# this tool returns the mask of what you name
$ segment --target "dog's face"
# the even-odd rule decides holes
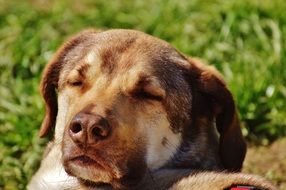
[[[52,126],[56,125],[55,136],[55,141],[62,144],[62,158],[65,169],[69,174],[85,180],[97,183],[108,183],[117,188],[134,186],[140,181],[148,170],[154,170],[171,163],[173,158],[181,154],[184,143],[193,141],[194,134],[215,121],[220,135],[220,149],[217,153],[224,168],[232,170],[239,170],[244,157],[244,145],[235,114],[235,109],[231,95],[218,75],[198,63],[187,59],[165,42],[140,32],[125,30],[113,30],[99,33],[88,31],[75,36],[60,49],[46,69],[43,76],[41,89],[46,103],[46,116],[41,128],[41,136],[45,135]],[[241,150],[234,155],[228,156],[229,147],[233,145]],[[58,93],[58,98],[56,98],[56,89]],[[238,155],[237,160],[232,160]]]

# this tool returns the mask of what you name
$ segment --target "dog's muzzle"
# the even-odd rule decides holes
[[[69,129],[69,136],[71,137],[72,141],[78,145],[94,145],[101,141],[106,139],[110,136],[111,132],[111,127],[106,119],[99,115],[91,113],[80,112],[74,116],[70,124]]]

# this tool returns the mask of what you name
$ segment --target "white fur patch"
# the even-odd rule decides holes
[[[111,181],[112,179],[112,178],[108,173],[101,170],[98,170],[94,168],[84,167],[79,166],[75,164],[70,164],[70,168],[77,176],[83,178],[81,179],[85,179],[95,181],[98,179],[100,179],[101,182],[107,183]]]
[[[69,102],[68,96],[63,92],[58,94],[58,113],[56,122],[55,133],[55,143],[61,143],[63,137],[64,131],[65,126],[67,121],[67,117]]]
[[[150,126],[145,126],[145,130],[147,131],[147,148],[146,146],[147,152],[146,159],[148,167],[149,168],[153,170],[158,168],[162,166],[169,160],[170,160],[177,150],[177,149],[181,143],[182,138],[180,133],[176,134],[170,129],[170,124],[167,119],[167,116],[162,114],[157,114],[156,122],[152,122]],[[162,142],[165,137],[166,141],[165,146]],[[145,124],[149,125],[147,124],[145,120]]]
[[[34,176],[30,182],[27,187],[28,190],[49,190],[68,189],[72,189],[76,186],[78,185],[77,179],[68,175],[65,171],[61,162],[61,150],[59,145],[54,145],[54,146],[49,153],[46,158],[42,161],[41,166],[37,173]]]
[[[98,57],[98,55],[93,51],[91,51],[87,54],[86,59],[87,64],[91,64],[97,61]]]
[[[90,51],[85,58],[85,63],[89,65],[90,65],[90,69],[89,67],[87,74],[86,72],[86,77],[89,78],[94,78],[95,76],[99,76],[100,71],[100,67],[102,63],[101,57],[99,53],[100,52],[94,51]]]

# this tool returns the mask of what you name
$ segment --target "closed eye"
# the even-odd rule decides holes
[[[152,94],[143,90],[139,90],[141,91],[136,91],[132,92],[132,97],[136,99],[143,100],[152,100],[161,101],[163,98],[161,96]]]
[[[76,87],[80,87],[84,84],[83,83],[82,81],[70,81],[67,83],[71,86]]]

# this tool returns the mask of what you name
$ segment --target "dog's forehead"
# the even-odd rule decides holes
[[[158,57],[164,52],[168,51],[172,51],[172,47],[168,43],[153,37],[137,31],[127,30],[113,30],[105,32],[99,33],[94,35],[94,45],[89,52],[96,51],[98,57],[102,60],[101,64],[102,69],[106,71],[111,73],[115,65],[118,66],[117,70],[126,68],[128,69],[133,66],[144,63],[150,63],[153,58]],[[93,55],[88,53],[87,56]]]
[[[95,55],[99,56],[107,62],[115,62],[120,63],[121,57],[123,55],[128,55],[128,58],[133,59],[135,57],[139,57],[147,59],[151,57],[157,57],[163,54],[171,54],[175,52],[175,49],[166,42],[162,40],[144,33],[138,31],[118,29],[119,30],[112,30],[104,32],[94,33],[89,34],[84,38],[69,51],[66,56],[66,60],[73,62],[73,61],[77,62],[80,60],[87,60],[92,61]],[[95,54],[90,52],[95,52]]]
[[[111,76],[111,79],[129,75],[135,76],[141,74],[153,75],[155,69],[161,72],[165,70],[174,70],[174,63],[178,63],[175,65],[182,65],[185,67],[188,63],[185,58],[170,45],[166,42],[157,38],[141,32],[130,30],[124,30],[120,29],[118,30],[114,30],[103,32],[90,34],[66,54],[65,63],[66,61],[64,72],[68,73],[72,70],[80,70],[77,68],[88,68],[87,70],[90,75],[107,75]],[[86,64],[89,67],[81,67]],[[173,72],[173,74],[177,74],[179,72]],[[136,78],[130,77],[134,79]]]

